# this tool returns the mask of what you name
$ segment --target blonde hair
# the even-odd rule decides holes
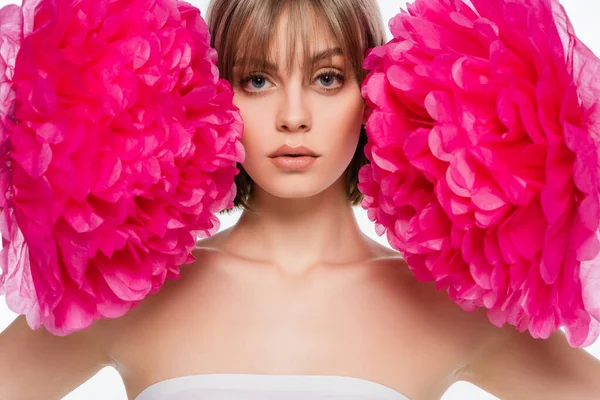
[[[211,44],[217,51],[220,76],[233,83],[234,66],[240,69],[241,76],[245,76],[251,68],[269,60],[273,31],[282,16],[286,14],[288,64],[286,68],[290,71],[296,58],[297,34],[302,35],[303,55],[300,66],[307,66],[312,64],[314,36],[319,32],[315,24],[322,23],[331,33],[360,85],[367,74],[362,65],[367,50],[385,43],[385,32],[380,12],[376,0],[214,0],[210,3],[207,15],[207,22],[211,38]],[[357,187],[358,181],[358,170],[369,162],[364,155],[364,149],[367,139],[365,130],[363,125],[355,154],[345,172],[347,193],[350,205],[359,205],[363,197]],[[239,163],[240,172],[235,178],[237,190],[233,208],[250,209],[249,201],[251,197],[254,183]],[[304,68],[306,79],[310,79],[311,68]]]

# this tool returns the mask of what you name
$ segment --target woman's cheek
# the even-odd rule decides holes
[[[364,103],[359,93],[358,92],[344,109],[343,118],[340,122],[340,127],[343,127],[342,131],[344,138],[342,139],[346,145],[346,157],[350,152],[350,159],[352,158],[359,140],[363,117],[364,111]]]
[[[245,150],[246,158],[242,164],[247,171],[256,169],[257,165],[259,165],[261,156],[266,157],[268,144],[268,140],[262,136],[267,130],[267,123],[268,119],[264,118],[264,110],[262,116],[259,110],[254,110],[246,108],[241,113],[244,123],[244,130],[241,142]]]

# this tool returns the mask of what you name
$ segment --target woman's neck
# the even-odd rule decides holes
[[[280,269],[282,273],[293,275],[301,275],[313,268],[325,265],[347,264],[366,260],[370,255],[369,239],[362,233],[344,192],[339,185],[334,185],[314,197],[298,199],[284,199],[274,197],[264,192],[256,192],[252,202],[253,211],[244,211],[237,224],[227,231],[222,243],[227,251],[241,257],[270,264]]]

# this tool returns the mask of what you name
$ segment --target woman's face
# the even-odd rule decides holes
[[[244,122],[244,134],[242,140],[246,153],[246,158],[242,165],[257,186],[254,191],[263,190],[278,198],[299,198],[313,196],[328,188],[340,178],[351,161],[357,146],[364,113],[364,103],[358,82],[351,68],[347,67],[343,56],[336,51],[336,43],[326,29],[318,33],[313,45],[314,55],[325,54],[325,58],[315,59],[314,65],[299,66],[300,62],[293,62],[294,69],[286,72],[286,25],[280,22],[277,28],[271,49],[273,69],[253,69],[250,76],[240,76],[236,67],[233,75],[234,103],[240,109]],[[310,166],[302,168],[292,168],[269,156],[283,145],[294,147],[303,146],[317,153]],[[302,60],[302,45],[298,43],[296,60]],[[305,71],[300,68],[310,68],[310,81],[304,81]],[[345,190],[343,184],[339,188]]]

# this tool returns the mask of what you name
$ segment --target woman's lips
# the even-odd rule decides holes
[[[308,156],[280,156],[271,158],[272,162],[278,167],[283,169],[296,170],[301,170],[306,169],[312,165],[318,157]]]

